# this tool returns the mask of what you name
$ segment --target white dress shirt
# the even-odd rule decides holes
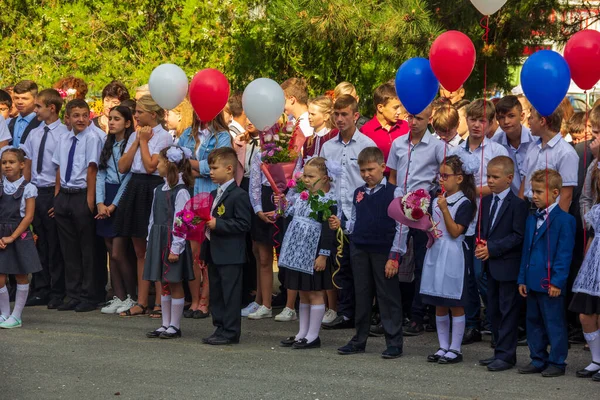
[[[38,194],[37,189],[33,184],[29,183],[25,186],[23,194],[20,201],[20,214],[21,218],[25,217],[26,207],[26,200],[30,198],[36,198]],[[24,177],[22,177],[17,180],[13,182],[8,181],[6,177],[2,177],[3,181],[5,195],[13,195],[18,189],[24,180]]]
[[[12,138],[12,137],[8,128],[8,124],[7,122],[1,114],[0,116],[0,142],[7,141],[11,142]]]
[[[22,147],[28,159],[31,160],[31,183],[38,187],[50,187],[55,186],[57,165],[53,161],[53,156],[61,142],[61,138],[69,133],[67,128],[59,119],[47,126],[49,129],[45,144],[42,165],[42,169],[39,175],[37,171],[40,147],[44,134],[44,129],[47,125],[43,123],[31,131]]]
[[[60,168],[60,183],[62,188],[77,189],[83,189],[87,188],[87,175],[88,167],[92,164],[98,165],[102,145],[98,135],[88,127],[82,132],[75,136],[72,130],[62,135],[60,142],[55,150],[52,162]],[[68,163],[68,156],[74,139],[77,141],[74,155],[70,181],[66,183],[66,174]]]
[[[101,141],[103,146],[106,141],[107,137],[107,132],[106,132],[100,128],[95,124],[93,122],[89,125],[92,130],[98,137]]]
[[[511,187],[515,195],[519,194],[521,183],[524,178],[525,180],[526,173],[524,166],[529,148],[534,145],[535,141],[528,128],[524,126],[521,126],[521,141],[518,148],[514,148],[509,142],[505,132],[503,131],[498,132],[491,140],[502,145],[508,152],[515,165],[515,172]]]
[[[233,119],[231,123],[229,125],[229,131],[232,137],[235,139],[235,137],[239,136],[244,134],[246,130],[243,126],[234,119]]]
[[[171,135],[159,124],[153,128],[152,127],[153,135],[148,142],[149,151],[151,156],[159,154],[161,150],[171,145],[173,142]],[[133,160],[130,171],[137,174],[148,174],[143,163],[141,153],[141,149],[138,147]],[[129,138],[127,145],[125,149],[125,153],[130,149],[137,136],[137,132],[133,132]],[[152,175],[158,175],[157,169]]]
[[[490,207],[490,220],[491,222],[490,227],[492,227],[495,221],[496,216],[497,216],[499,211],[502,206],[504,200],[508,194],[511,189],[510,187],[498,194],[493,194],[492,202]],[[494,215],[491,215],[491,213],[493,206],[494,202],[496,198],[498,198],[496,210]]]
[[[536,229],[539,229],[547,219],[549,215],[552,211],[558,204],[559,203],[555,202],[549,206],[545,211],[545,213],[543,217],[543,219],[536,219]]]

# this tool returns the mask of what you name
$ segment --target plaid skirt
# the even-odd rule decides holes
[[[149,220],[151,212],[155,188],[163,184],[164,180],[160,176],[144,174],[132,174],[131,180],[128,183],[119,203],[118,211],[115,218],[114,225],[115,232],[118,237],[124,237],[147,238]]]

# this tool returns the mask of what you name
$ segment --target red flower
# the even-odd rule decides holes
[[[358,203],[362,201],[364,197],[364,193],[363,191],[359,191],[356,198],[356,202]]]
[[[424,215],[424,212],[419,208],[413,208],[412,211],[412,215],[413,219],[417,220],[421,219]]]

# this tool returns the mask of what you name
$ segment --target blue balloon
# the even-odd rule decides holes
[[[395,79],[395,85],[397,94],[401,102],[408,112],[413,115],[421,113],[434,99],[438,92],[439,87],[439,83],[431,68],[429,60],[422,58],[411,58],[403,63],[398,70]]]
[[[550,50],[542,50],[535,53],[528,58],[524,64],[521,73],[521,86],[526,97],[541,116],[550,116],[557,108],[566,95],[571,81],[571,76],[569,67],[565,59],[557,52]]]

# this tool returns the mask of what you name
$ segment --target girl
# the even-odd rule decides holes
[[[208,163],[208,156],[211,151],[217,148],[232,146],[230,134],[222,112],[214,119],[207,123],[198,123],[196,132],[198,132],[199,140],[197,140],[195,149],[196,159],[190,161],[193,172],[197,174],[194,186],[194,195],[201,193],[209,193],[217,188],[210,178],[210,171]],[[185,312],[185,317],[199,319],[209,317],[209,299],[208,273],[205,265],[199,261],[200,247],[196,241],[191,241],[193,255],[195,276],[200,278],[189,283],[189,287],[192,298],[192,302],[189,309]]]
[[[191,247],[185,239],[173,235],[175,215],[183,209],[190,197],[189,188],[193,182],[190,164],[183,148],[171,146],[160,151],[157,168],[160,175],[165,181],[164,185],[155,189],[149,225],[148,246],[148,252],[145,262],[143,280],[161,282],[162,327],[146,334],[149,338],[169,339],[181,337],[180,322],[184,307],[184,300],[183,280],[194,281],[194,276]]]
[[[188,147],[193,152],[195,149],[195,139],[191,136],[194,113],[192,106],[188,99],[184,99],[180,104],[171,110],[167,110],[166,121],[166,128],[169,130],[173,137],[175,144],[184,147]]]
[[[440,167],[439,180],[445,192],[432,202],[432,215],[439,237],[427,251],[424,261],[420,291],[423,303],[436,306],[436,319],[438,336],[440,347],[436,353],[428,356],[427,361],[443,364],[451,364],[461,362],[463,357],[460,351],[465,328],[465,317],[464,306],[466,302],[466,272],[472,259],[465,243],[465,232],[475,215],[475,187],[473,175],[478,170],[478,160],[460,148],[458,155],[449,156]],[[450,326],[449,309],[452,314],[452,339],[450,343]]]
[[[294,216],[284,237],[279,263],[280,267],[288,268],[285,274],[285,287],[294,292],[300,291],[299,320],[300,328],[297,334],[282,341],[280,346],[298,349],[319,348],[320,344],[319,331],[325,311],[325,290],[333,289],[331,266],[331,261],[335,254],[336,240],[334,231],[330,229],[327,221],[321,218],[317,221],[310,217],[312,210],[307,197],[294,193],[290,201],[294,203],[286,210],[286,215]],[[336,199],[330,189],[330,180],[325,159],[320,157],[315,157],[307,161],[301,178],[307,189],[312,195],[320,191],[326,194],[318,199],[323,202]]]
[[[33,220],[37,191],[36,187],[26,181],[22,175],[25,164],[25,153],[20,149],[8,147],[1,154],[1,169],[3,177],[0,186],[0,328],[9,329],[22,327],[21,315],[27,299],[29,290],[28,274],[38,272],[42,269],[31,231],[29,227]],[[10,311],[9,295],[6,284],[8,274],[15,275],[17,284],[15,303],[12,315]]]
[[[118,162],[119,172],[123,174],[131,171],[132,174],[119,204],[120,208],[116,216],[114,225],[117,236],[122,237],[131,237],[134,247],[137,261],[138,295],[137,303],[132,307],[119,314],[125,317],[142,315],[147,312],[150,283],[142,278],[144,268],[148,230],[148,223],[152,206],[153,192],[155,188],[163,182],[157,172],[158,158],[161,150],[171,145],[172,137],[161,125],[164,119],[164,110],[154,101],[150,95],[143,95],[137,102],[134,117],[140,129],[129,137],[125,151]],[[160,318],[160,305],[156,304],[150,317]],[[156,293],[160,293],[160,283],[156,283]]]
[[[110,314],[123,312],[129,309],[135,304],[131,297],[135,297],[136,287],[136,276],[129,264],[127,255],[128,241],[122,237],[117,237],[113,225],[118,204],[124,190],[132,174],[123,175],[119,172],[118,163],[125,150],[125,146],[133,130],[134,123],[131,111],[128,107],[121,105],[113,108],[109,113],[108,124],[109,133],[100,157],[98,177],[96,183],[96,197],[98,213],[96,217],[96,231],[99,236],[104,238],[106,246],[110,259],[110,270],[111,282],[115,296],[101,309],[101,313]]]

